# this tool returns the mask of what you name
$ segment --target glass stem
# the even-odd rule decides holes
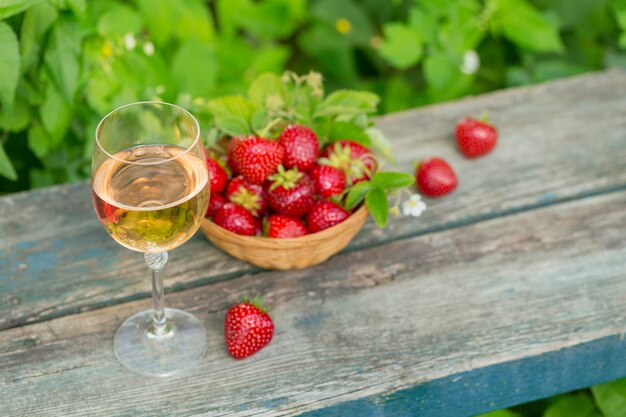
[[[152,290],[153,312],[153,325],[149,333],[149,336],[157,338],[169,337],[172,333],[171,326],[167,323],[164,310],[164,305],[163,270],[168,258],[167,252],[159,253],[145,253],[145,260],[152,273]]]

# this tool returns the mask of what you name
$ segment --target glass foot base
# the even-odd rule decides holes
[[[203,357],[207,346],[205,330],[198,320],[192,315],[181,310],[165,308],[165,316],[172,331],[164,336],[154,336],[150,331],[152,327],[152,310],[147,310],[136,314],[124,321],[117,331],[114,338],[114,352],[116,356],[125,367],[142,375],[163,377],[175,374],[187,368]]]

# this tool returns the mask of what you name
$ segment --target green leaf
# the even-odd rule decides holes
[[[568,395],[549,406],[545,412],[543,417],[602,417],[602,415],[597,409],[593,401],[589,395],[585,394],[581,394],[579,395]],[[614,417],[612,416],[606,415],[605,417]]]
[[[375,112],[380,98],[375,94],[370,92],[349,90],[338,90],[327,96],[319,105],[315,111],[315,117],[321,117],[329,115],[356,115],[362,113],[368,113]]]
[[[28,130],[28,147],[40,160],[47,156],[51,148],[50,145],[51,145],[49,137],[44,128],[38,123],[34,123]]]
[[[365,201],[366,205],[377,225],[382,228],[386,227],[388,219],[388,214],[389,208],[388,203],[387,196],[383,190],[379,188],[373,188],[368,191],[365,197]]]
[[[215,119],[215,125],[218,129],[227,134],[232,136],[247,135],[251,133],[250,127],[247,121],[241,117],[233,116],[221,116]]]
[[[261,107],[266,105],[266,97],[273,95],[277,95],[282,96],[283,93],[282,84],[279,76],[273,73],[263,73],[256,77],[254,81],[251,84],[248,90],[248,96],[255,108]]]
[[[16,172],[12,164],[7,155],[1,142],[0,143],[0,174],[9,180],[16,181],[18,177]]]
[[[180,48],[174,56],[172,66],[172,73],[173,79],[177,82],[179,91],[192,94],[194,97],[211,95],[215,88],[218,72],[218,63],[214,52],[210,47],[202,43],[198,39],[191,38],[182,44]]]
[[[369,18],[362,5],[351,0],[322,0],[314,3],[311,9],[312,16],[325,24],[341,37],[350,43],[362,46],[369,46],[370,39],[375,35],[374,28]]]
[[[383,156],[386,160],[395,165],[396,161],[392,151],[390,142],[386,138],[382,132],[376,128],[372,127],[365,130],[371,141],[371,146],[374,151],[379,154]]]
[[[407,187],[411,186],[415,180],[413,175],[407,173],[393,172],[380,172],[375,174],[371,181],[373,186],[380,188],[388,192],[393,191],[400,188]]]
[[[207,102],[207,108],[212,114],[216,118],[225,116],[238,117],[246,121],[246,122],[250,121],[254,110],[251,102],[241,95],[232,95],[230,96],[224,96],[213,99]]]
[[[621,29],[626,30],[626,0],[613,0],[612,6],[616,21]]]
[[[47,67],[58,89],[63,95],[67,102],[73,102],[75,92],[77,91],[80,70],[78,56],[80,52],[81,40],[81,35],[77,24],[73,21],[65,20],[61,20],[55,27],[51,35],[51,40],[46,51],[44,59]]]
[[[20,35],[21,70],[22,72],[26,72],[38,60],[42,45],[42,39],[49,29],[52,24],[58,17],[58,12],[52,5],[47,2],[42,2],[32,6],[25,14],[22,23]]]
[[[422,55],[423,50],[422,45],[422,41],[418,33],[410,27],[400,23],[389,23],[384,25],[383,29],[384,33],[384,42],[380,45],[379,52],[382,58],[386,60],[395,67],[401,69],[406,69],[418,63]]]
[[[270,117],[266,108],[261,108],[256,111],[253,115],[250,123],[252,130],[258,134],[272,121],[272,118]]]
[[[0,20],[6,19],[11,16],[22,12],[27,9],[32,5],[40,2],[42,0],[3,0],[0,5]]]
[[[605,417],[626,417],[626,379],[619,380],[603,384],[597,385],[591,388],[592,393],[598,407],[602,412]]]
[[[346,198],[345,205],[348,210],[351,210],[359,204],[364,199],[366,194],[370,191],[371,187],[371,183],[368,181],[362,181],[353,186],[348,193]]]
[[[9,132],[17,132],[27,128],[31,120],[31,114],[29,106],[24,101],[17,99],[12,109],[0,108],[0,128]]]
[[[9,25],[5,22],[0,22],[0,103],[9,109],[13,106],[14,99],[18,81],[20,64],[17,38]]]
[[[438,24],[436,16],[428,12],[428,9],[424,9],[415,5],[409,12],[409,18],[408,22],[410,26],[419,36],[426,43],[435,43],[437,40],[437,36]]]
[[[68,130],[71,119],[71,109],[65,101],[54,85],[51,83],[47,86],[45,100],[40,109],[40,113],[43,126],[48,133],[51,140],[50,148],[55,148],[62,143],[64,137]]]
[[[151,35],[155,42],[159,44],[165,44],[174,37],[184,41],[191,38],[195,38],[205,43],[211,41],[214,36],[214,29],[213,24],[208,14],[208,8],[204,6],[201,0],[187,0],[183,1],[161,0],[139,0],[139,9],[144,21],[148,27]]]
[[[564,48],[558,32],[556,25],[544,17],[532,4],[525,0],[488,0],[487,9],[494,10],[490,22],[490,29],[495,33],[501,34],[512,42],[521,47],[531,51],[542,52],[562,52]]]
[[[138,33],[141,28],[141,19],[138,13],[132,8],[123,4],[114,3],[115,5],[98,18],[97,29],[98,33],[104,38],[121,37],[129,33]]]
[[[348,139],[361,144],[367,147],[371,147],[371,140],[369,136],[363,128],[351,122],[338,121],[333,123],[330,131],[328,137],[330,143],[344,139]]]

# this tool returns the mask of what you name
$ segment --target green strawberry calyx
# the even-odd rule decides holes
[[[278,166],[278,172],[272,175],[268,179],[273,182],[269,189],[271,191],[272,191],[281,186],[286,189],[291,189],[295,187],[304,174],[300,172],[295,168],[286,171],[282,164]]]

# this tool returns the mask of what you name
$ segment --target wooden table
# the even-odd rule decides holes
[[[149,277],[141,256],[123,248],[109,238],[94,216],[88,184],[83,183],[9,195],[0,201],[0,416],[325,416],[389,416],[452,417],[467,416],[626,376],[626,73],[614,70],[529,87],[509,90],[382,117],[378,123],[392,141],[401,169],[409,171],[413,159],[438,155],[452,162],[461,180],[458,190],[448,197],[429,201],[429,210],[420,218],[395,218],[387,230],[378,230],[370,221],[346,251],[318,267],[296,272],[265,272],[218,252],[200,235],[172,253],[167,271],[167,305],[187,309],[202,320],[208,332],[209,351],[201,363],[187,374],[167,379],[145,378],[129,372],[116,361],[112,351],[112,335],[123,319],[149,306]],[[277,331],[271,345],[245,361],[234,361],[225,352],[222,323],[226,309],[244,294],[261,294],[272,307]],[[479,115],[486,108],[500,131],[500,143],[493,154],[476,160],[466,160],[457,153],[452,135],[454,122],[466,114]]]

